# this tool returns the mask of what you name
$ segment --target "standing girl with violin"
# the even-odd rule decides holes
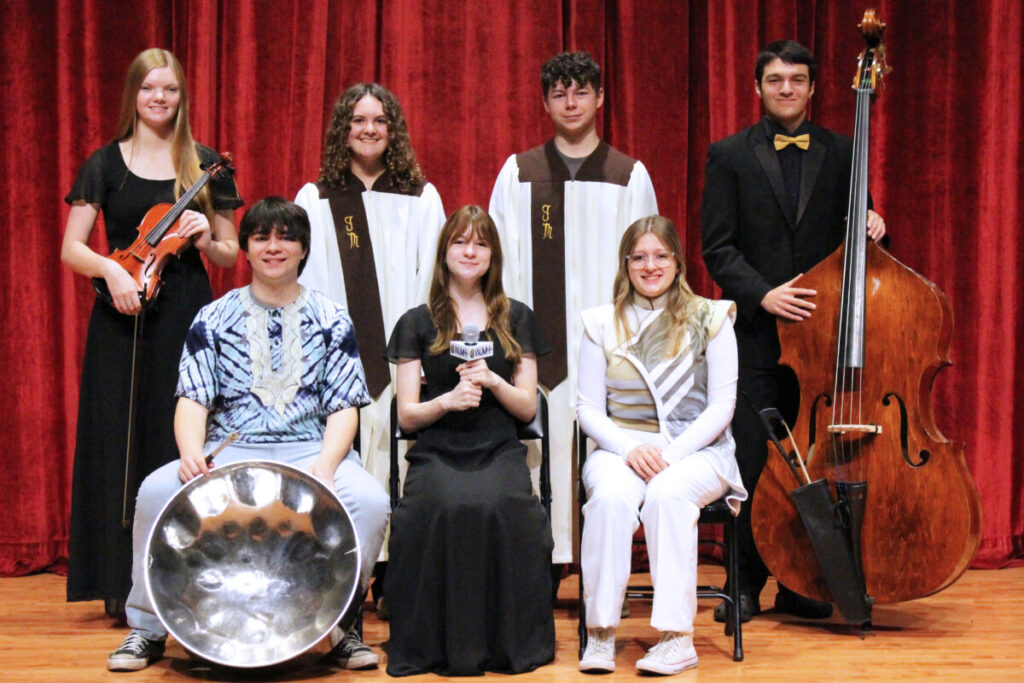
[[[200,251],[216,266],[232,267],[239,249],[231,211],[243,204],[232,179],[210,181],[179,219],[177,233],[195,240],[178,259],[170,258],[162,272],[161,295],[143,313],[138,285],[118,263],[92,250],[87,244],[101,210],[110,250],[127,248],[138,236],[137,229],[149,209],[159,203],[173,203],[203,176],[201,166],[218,160],[216,152],[193,141],[188,118],[188,95],[182,66],[169,51],[153,48],[141,52],[127,69],[116,139],[90,155],[65,200],[71,205],[61,251],[61,261],[74,271],[105,283],[111,301],[97,298],[90,320],[83,363],[73,477],[67,596],[69,601],[103,599],[109,616],[122,616],[130,585],[131,533],[122,523],[129,427],[134,430],[136,483],[161,465],[178,457],[172,430],[178,365],[187,331],[197,311],[213,297]],[[138,389],[134,411],[130,406],[134,354]]]

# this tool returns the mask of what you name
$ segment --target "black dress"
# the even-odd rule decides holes
[[[131,584],[132,535],[121,524],[132,351],[135,317],[119,314],[113,307],[97,298],[90,319],[83,361],[73,473],[67,596],[69,601],[102,599],[117,602],[126,600]],[[138,437],[136,487],[152,470],[179,457],[172,432],[178,367],[187,330],[200,307],[213,300],[209,280],[198,250],[192,247],[178,259],[170,259],[163,272],[164,283],[156,301],[145,313],[136,424]],[[125,248],[138,236],[137,228],[147,210],[157,203],[174,203],[173,180],[147,180],[129,172],[115,141],[94,152],[83,166],[65,202],[83,201],[100,204],[110,249]],[[232,179],[210,182],[215,209],[232,209],[243,205]],[[208,148],[196,145],[202,162],[217,160],[217,155]]]
[[[515,420],[486,388],[477,409],[449,413],[421,431],[406,457],[409,464],[403,495],[392,516],[385,593],[391,616],[387,671],[393,677],[431,672],[443,675],[479,675],[486,671],[517,673],[529,671],[553,660],[555,646],[550,571],[553,543],[548,516],[533,493],[523,445],[517,440]],[[425,304],[406,312],[396,325],[387,349],[389,360],[420,358],[427,382],[421,389],[421,401],[430,400],[452,389],[460,380],[455,368],[461,362],[447,353],[431,356],[426,352],[437,334]],[[510,318],[513,333],[525,353],[542,354],[549,351],[530,308],[512,300]],[[512,373],[499,344],[495,343],[495,355],[487,359],[488,367],[509,382]]]

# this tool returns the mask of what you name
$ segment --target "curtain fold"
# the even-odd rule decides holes
[[[700,198],[707,145],[758,120],[761,106],[754,92],[753,62],[761,45],[790,36],[811,48],[819,63],[812,119],[843,134],[852,131],[854,99],[850,87],[862,41],[856,31],[862,9],[825,0],[527,0],[520,2],[466,3],[459,0],[380,0],[369,2],[169,0],[147,3],[11,0],[0,4],[0,97],[0,187],[3,248],[0,257],[6,335],[0,341],[0,385],[6,404],[0,422],[6,440],[0,470],[0,575],[21,574],[57,565],[66,557],[71,472],[81,357],[92,294],[90,283],[60,265],[59,254],[67,208],[62,201],[86,155],[113,137],[125,69],[136,53],[151,45],[172,49],[186,67],[195,139],[235,155],[238,187],[248,203],[272,193],[290,198],[317,175],[323,134],[336,96],[357,80],[380,80],[401,100],[419,161],[450,211],[466,203],[487,204],[494,178],[507,155],[538,145],[552,135],[538,83],[543,61],[562,49],[587,49],[604,68],[606,96],[598,127],[605,139],[648,166],[662,212],[676,222],[683,238],[690,281],[701,295],[717,294],[700,257]],[[877,207],[887,220],[894,255],[944,289],[956,312],[952,367],[940,373],[932,398],[938,426],[949,439],[967,442],[967,461],[981,492],[984,511],[983,541],[975,566],[990,567],[1024,563],[1024,459],[1016,457],[1014,426],[1024,422],[1024,405],[1013,390],[1024,383],[1021,236],[1024,150],[1021,83],[1024,10],[1016,0],[952,4],[886,0],[880,8],[892,70],[872,112],[871,186]],[[216,294],[246,282],[248,269],[242,257],[233,269],[210,269]],[[101,223],[93,233],[93,247],[106,248]]]

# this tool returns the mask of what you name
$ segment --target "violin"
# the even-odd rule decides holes
[[[847,528],[867,604],[898,602],[930,595],[950,585],[966,570],[980,544],[981,512],[979,493],[964,460],[964,444],[949,441],[940,433],[933,417],[931,391],[937,372],[951,364],[949,351],[953,330],[953,309],[941,289],[891,256],[866,236],[869,113],[876,86],[887,69],[881,36],[885,26],[870,9],[859,26],[866,43],[855,80],[857,103],[846,239],[835,252],[804,275],[801,286],[817,290],[815,314],[801,322],[778,320],[782,364],[792,368],[800,384],[799,410],[784,457],[769,457],[752,500],[752,529],[762,559],[781,584],[812,598],[832,602],[826,575],[794,502],[802,482],[795,479],[786,459],[805,453],[806,481],[822,482],[835,501],[826,523]]]
[[[120,265],[135,281],[143,309],[151,305],[158,295],[162,284],[161,273],[171,257],[179,257],[195,240],[197,235],[185,237],[178,233],[178,221],[191,202],[212,178],[225,178],[235,173],[232,154],[224,151],[216,163],[200,166],[204,173],[181,196],[173,205],[165,203],[155,205],[148,210],[138,228],[139,235],[129,247],[116,250],[107,257]],[[112,299],[105,278],[93,278],[94,289],[106,302],[112,304]]]

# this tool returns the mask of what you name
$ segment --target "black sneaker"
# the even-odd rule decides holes
[[[135,671],[143,669],[162,658],[165,648],[165,641],[149,640],[136,631],[132,631],[125,639],[119,648],[108,656],[107,665],[109,671]]]
[[[336,627],[332,634],[331,640],[334,646],[326,657],[344,669],[369,669],[376,668],[379,663],[379,656],[363,643],[354,626],[335,643],[336,636],[341,632]]]

